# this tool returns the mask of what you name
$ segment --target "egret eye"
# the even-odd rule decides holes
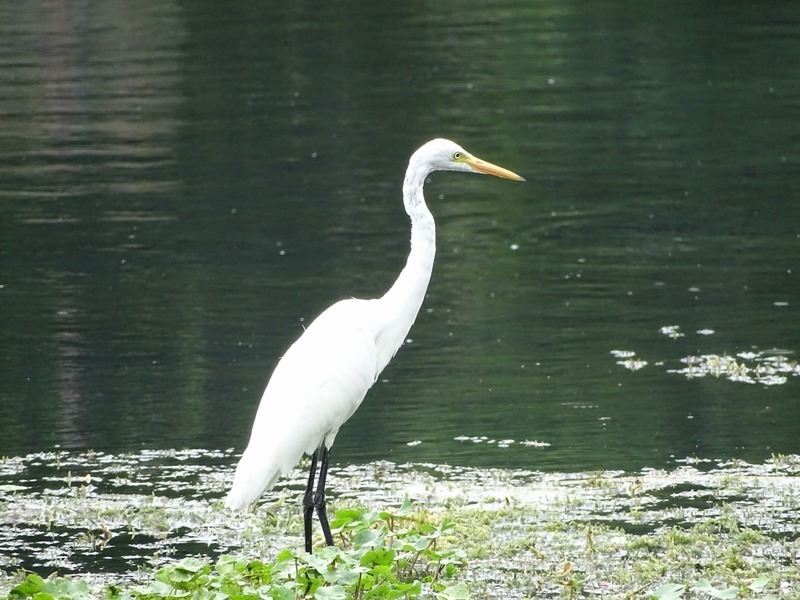
[[[452,157],[453,155],[453,159],[457,160],[461,158],[462,157],[462,153],[459,151],[454,151]]]

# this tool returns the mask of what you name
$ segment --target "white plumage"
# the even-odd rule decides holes
[[[404,204],[411,221],[411,250],[405,266],[395,283],[381,298],[371,300],[347,299],[334,304],[317,317],[279,361],[263,394],[253,426],[250,441],[237,467],[233,484],[225,503],[228,508],[241,509],[253,502],[296,465],[304,453],[314,456],[304,504],[306,511],[306,549],[310,552],[310,518],[312,509],[316,506],[328,544],[332,542],[324,511],[324,486],[328,453],[341,427],[357,409],[370,388],[404,341],[421,307],[431,274],[435,253],[435,223],[421,192],[426,178],[435,169],[484,173],[515,180],[523,180],[518,175],[474,157],[452,141],[437,139],[422,146],[411,157],[403,185]],[[317,454],[322,452],[322,461],[317,497],[311,497]]]
[[[377,323],[367,315],[375,309],[375,301],[351,299],[338,302],[320,315],[288,350],[277,366],[266,388],[254,421],[252,438],[237,468],[233,486],[225,503],[231,508],[243,508],[253,502],[266,490],[271,489],[279,477],[293,469],[304,453],[311,455],[323,442],[330,449],[340,427],[356,410],[381,371],[377,341],[378,333]]]

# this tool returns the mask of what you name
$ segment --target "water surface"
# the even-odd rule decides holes
[[[0,217],[0,454],[20,455],[54,448],[117,451],[172,448],[243,449],[261,391],[278,357],[315,315],[340,297],[380,295],[391,284],[405,260],[409,232],[399,193],[407,158],[419,144],[437,135],[453,138],[478,155],[525,175],[527,184],[451,174],[434,174],[425,192],[438,224],[439,254],[426,302],[407,343],[337,440],[334,458],[342,463],[388,460],[568,471],[657,467],[691,455],[762,460],[773,453],[799,453],[797,374],[775,385],[680,374],[685,357],[754,355],[797,361],[800,221],[797,137],[800,85],[796,67],[800,14],[791,2],[641,6],[637,3],[509,3],[490,0],[466,12],[459,3],[332,6],[313,11],[300,5],[159,3],[150,6],[12,3],[0,7]],[[647,365],[635,371],[620,364],[619,352],[632,353]]]

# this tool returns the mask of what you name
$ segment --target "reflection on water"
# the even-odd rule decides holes
[[[3,454],[22,454],[53,447],[108,449],[194,447],[242,449],[265,381],[277,358],[314,316],[339,297],[380,295],[391,283],[406,259],[408,233],[399,190],[407,156],[425,139],[443,134],[528,178],[524,187],[436,174],[426,192],[438,224],[439,254],[427,300],[407,343],[338,440],[333,459],[348,463],[381,459],[560,470],[657,466],[691,454],[762,459],[772,453],[798,452],[796,376],[771,386],[677,373],[686,357],[785,356],[788,365],[797,361],[798,192],[796,138],[798,79],[792,58],[800,36],[792,9],[780,6],[722,7],[707,15],[701,6],[645,8],[617,3],[507,6],[493,1],[468,12],[441,4],[424,11],[400,2],[353,12],[335,5],[311,14],[298,6],[103,3],[102,7],[57,3],[8,3],[0,8],[0,110],[5,124],[0,135],[0,434]],[[620,368],[620,350],[647,362],[645,369]],[[684,337],[664,335],[664,328],[677,327]]]

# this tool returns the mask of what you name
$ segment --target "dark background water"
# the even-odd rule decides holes
[[[386,459],[561,470],[658,466],[688,455],[761,459],[773,453],[800,453],[798,377],[771,386],[673,374],[687,355],[773,352],[795,360],[799,348],[800,194],[800,9],[795,2],[665,3],[611,2],[518,2],[353,4],[54,2],[3,2],[0,14],[0,454],[15,455],[49,449],[244,448],[258,400],[275,361],[315,315],[342,296],[377,297],[391,284],[406,259],[409,232],[399,190],[408,155],[425,140],[442,135],[526,177],[527,184],[453,174],[435,174],[425,193],[438,222],[439,252],[428,296],[408,342],[338,438],[334,458],[344,463]],[[636,372],[618,366],[614,350],[632,351],[649,364]],[[502,445],[454,440],[461,435],[516,440]],[[677,325],[686,336],[674,339],[658,330]],[[544,449],[523,445],[523,439],[546,442]]]

